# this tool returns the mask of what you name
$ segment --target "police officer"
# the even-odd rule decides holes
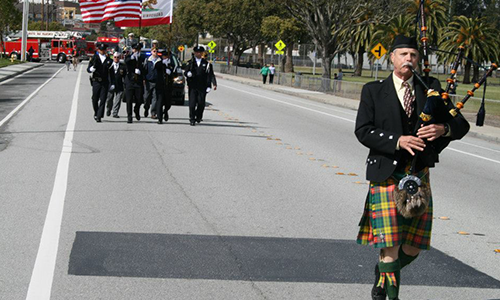
[[[137,120],[140,120],[140,114],[139,110],[143,100],[143,74],[144,72],[143,67],[144,59],[140,57],[141,44],[137,43],[132,45],[132,53],[126,56],[125,61],[126,68],[125,85],[125,96],[127,104],[127,109],[128,123],[132,123],[132,104],[135,103],[134,109],[135,115]]]
[[[113,55],[113,63],[111,67],[110,73],[110,77],[114,77],[113,82],[115,83],[111,85],[109,89],[107,103],[107,116],[110,116],[112,110],[114,118],[119,118],[118,113],[122,101],[124,97],[124,79],[127,73],[126,67],[124,63],[120,62],[120,58],[121,56],[119,52],[115,52]]]
[[[202,58],[203,53],[206,50],[201,46],[196,46],[194,49],[194,57],[189,62],[185,74],[187,78],[189,95],[189,111],[190,125],[194,126],[196,122],[200,123],[202,119],[205,106],[205,102],[206,94],[211,91],[211,80],[209,70],[208,68],[209,64],[206,60]]]
[[[101,120],[104,116],[104,112],[107,95],[110,84],[114,84],[113,79],[110,79],[109,72],[112,62],[110,58],[106,54],[107,45],[102,43],[97,45],[98,50],[91,59],[87,68],[87,72],[92,74],[91,78],[92,86],[92,101],[94,112],[94,118],[97,122],[101,122]]]
[[[165,51],[162,56],[163,60],[163,64],[165,65],[165,72],[166,74],[165,79],[166,83],[164,96],[163,100],[164,120],[168,122],[169,116],[168,112],[171,107],[171,104],[173,89],[174,74],[176,70],[174,62],[172,59],[170,51]]]

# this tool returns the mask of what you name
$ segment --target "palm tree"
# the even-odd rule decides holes
[[[427,36],[431,45],[437,45],[442,30],[446,25],[449,18],[447,12],[448,6],[449,4],[447,0],[424,0],[424,12],[426,21],[426,25],[428,29]],[[421,0],[409,0],[409,4],[408,13],[412,16],[417,16],[420,11],[420,4]]]
[[[463,83],[467,84],[471,83],[470,76],[471,64],[470,59],[482,64],[485,62],[497,60],[500,46],[496,39],[498,35],[498,30],[489,24],[485,18],[470,18],[463,16],[456,16],[453,20],[445,29],[440,46],[441,49],[451,52],[455,52],[460,45],[465,47],[464,57],[468,58],[465,67]],[[477,81],[479,76],[479,68],[474,65],[473,81]],[[454,59],[452,55],[447,55],[442,57],[447,63],[451,63]]]
[[[370,49],[380,43],[389,51],[392,45],[393,40],[397,35],[401,35],[412,36],[415,34],[415,17],[405,14],[392,19],[386,24],[380,24],[375,27],[376,30],[373,35],[370,44]],[[374,60],[374,56],[369,52],[369,57]],[[388,60],[388,55],[384,56],[384,60]]]

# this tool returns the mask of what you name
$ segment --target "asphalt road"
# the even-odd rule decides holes
[[[105,118],[101,124],[93,120],[90,86],[85,72],[63,69],[0,128],[0,213],[0,299],[368,299],[377,252],[370,247],[356,245],[354,241],[368,186],[364,178],[364,163],[368,152],[355,138],[353,132],[355,111],[322,104],[220,79],[219,88],[208,95],[209,106],[200,125],[189,127],[187,106],[172,106],[168,123],[160,125],[148,118],[127,125],[124,105],[120,111],[120,119]],[[403,272],[402,299],[500,299],[500,255],[493,251],[500,248],[500,200],[500,145],[467,137],[444,150],[439,165],[431,172],[435,216],[431,251],[426,252]],[[0,120],[61,68],[61,64],[45,66],[0,86],[1,111]]]

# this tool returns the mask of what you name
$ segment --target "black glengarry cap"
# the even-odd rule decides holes
[[[418,45],[417,41],[415,37],[409,37],[402,35],[397,35],[395,38],[390,51],[394,51],[395,49],[402,48],[409,48],[418,50]]]

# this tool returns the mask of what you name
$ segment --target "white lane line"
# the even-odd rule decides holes
[[[449,147],[445,148],[446,149],[447,149],[463,154],[478,158],[492,162],[499,164],[500,164],[500,161],[491,159],[486,157],[470,153],[466,152],[456,149]]]
[[[5,84],[17,78],[26,74],[28,74],[38,69],[39,67],[38,68],[34,68],[30,70],[23,73],[17,75],[5,81],[0,82],[0,86],[1,85]]]
[[[255,93],[244,91],[243,90],[225,86],[225,88],[227,88],[235,90],[255,96],[267,99],[276,102],[300,108],[310,111],[333,117],[353,123],[355,123],[355,121],[345,118],[330,114],[320,111],[312,109],[298,105],[289,103],[284,101],[278,100],[265,96],[260,95]],[[482,159],[500,164],[500,161],[495,160],[485,157],[469,153],[456,149],[449,147],[445,148],[465,155],[467,155]]]
[[[40,86],[24,100],[2,120],[0,122],[0,127],[1,127],[13,117],[20,109],[30,101],[33,96],[34,96],[59,73],[65,67],[62,67],[50,78],[44,83]]]
[[[26,300],[50,300],[51,291],[55,268],[62,221],[65,198],[66,194],[70,159],[72,148],[72,142],[76,121],[79,90],[82,73],[82,68],[80,68],[73,97],[69,119],[65,133],[62,149],[58,164],[52,193],[46,217],[39,247],[27,295]]]
[[[482,149],[487,150],[494,152],[500,153],[500,151],[498,150],[493,149],[481,146],[476,145],[471,143],[469,143],[459,140],[460,141],[456,141],[454,142],[460,143],[471,146]]]
[[[284,104],[295,107],[302,108],[302,109],[310,111],[329,116],[343,120],[351,123],[355,123],[355,121],[350,119],[345,118],[335,115],[327,113],[317,110],[302,106],[275,99],[273,98],[250,92],[244,91],[243,90],[227,86],[224,87],[227,88],[235,90],[240,92],[267,99],[276,102]]]

